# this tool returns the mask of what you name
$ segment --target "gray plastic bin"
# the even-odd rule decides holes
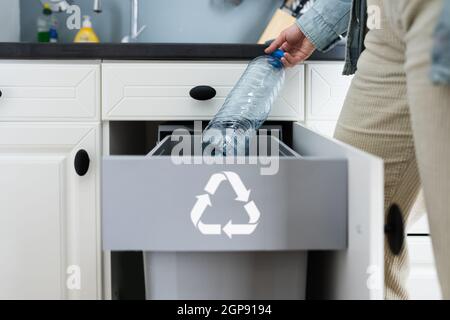
[[[341,250],[347,247],[347,163],[345,159],[322,157],[302,157],[274,137],[269,142],[279,144],[278,171],[271,175],[261,175],[263,163],[251,164],[176,164],[170,156],[174,144],[168,136],[147,156],[105,156],[103,163],[103,246],[105,250],[118,251],[144,251],[147,299],[305,299],[307,250]],[[205,215],[196,214],[197,205]]]
[[[145,253],[146,291],[147,299],[203,299],[226,300],[235,299],[239,300],[264,299],[305,299],[307,252],[235,252],[215,253],[211,252],[201,253]]]

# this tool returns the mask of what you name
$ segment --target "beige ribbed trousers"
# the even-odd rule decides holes
[[[336,138],[384,159],[385,169],[385,213],[392,204],[398,204],[404,215],[406,223],[412,219],[409,214],[419,191],[422,186],[426,203],[436,264],[444,298],[450,299],[450,86],[433,86],[429,79],[432,44],[432,35],[443,6],[443,0],[368,0],[368,6],[379,6],[381,15],[381,28],[369,30],[365,41],[366,47],[358,63],[358,70],[354,78],[339,120],[335,134]],[[385,283],[387,299],[404,299],[408,297],[405,287],[408,275],[408,257],[406,244],[398,256],[393,256],[385,242]]]

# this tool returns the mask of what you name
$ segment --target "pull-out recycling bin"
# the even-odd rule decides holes
[[[285,252],[281,251],[255,252],[185,252],[167,253],[149,252],[145,253],[145,259],[146,295],[148,299],[219,299],[223,300],[274,299],[305,299],[307,253],[305,251]]]
[[[216,163],[196,154],[194,145],[189,153],[172,153],[178,145],[168,136],[147,156],[106,156],[103,162],[103,246],[106,251],[144,251],[147,299],[305,299],[307,252],[311,250],[345,250],[347,246],[347,163],[346,158],[303,156],[273,137],[269,137],[269,145],[277,144],[277,154],[235,159],[233,163]]]

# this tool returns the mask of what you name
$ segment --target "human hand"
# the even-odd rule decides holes
[[[285,67],[292,67],[298,63],[307,59],[316,49],[314,45],[303,33],[298,26],[295,24],[281,32],[280,34],[265,51],[266,54],[269,54],[279,48],[286,52],[281,60]]]

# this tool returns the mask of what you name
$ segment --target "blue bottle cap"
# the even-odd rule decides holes
[[[51,27],[49,31],[49,35],[50,39],[58,39],[58,34],[56,29],[52,27]]]
[[[276,50],[269,55],[274,58],[273,62],[271,62],[272,66],[273,66],[276,68],[282,68],[283,66],[282,61],[281,63],[281,58],[284,57],[284,51],[280,49],[278,49]]]
[[[279,60],[281,60],[282,57],[284,57],[284,53],[286,52],[282,51],[284,50],[279,49],[275,50],[275,51],[271,53],[271,56]]]

